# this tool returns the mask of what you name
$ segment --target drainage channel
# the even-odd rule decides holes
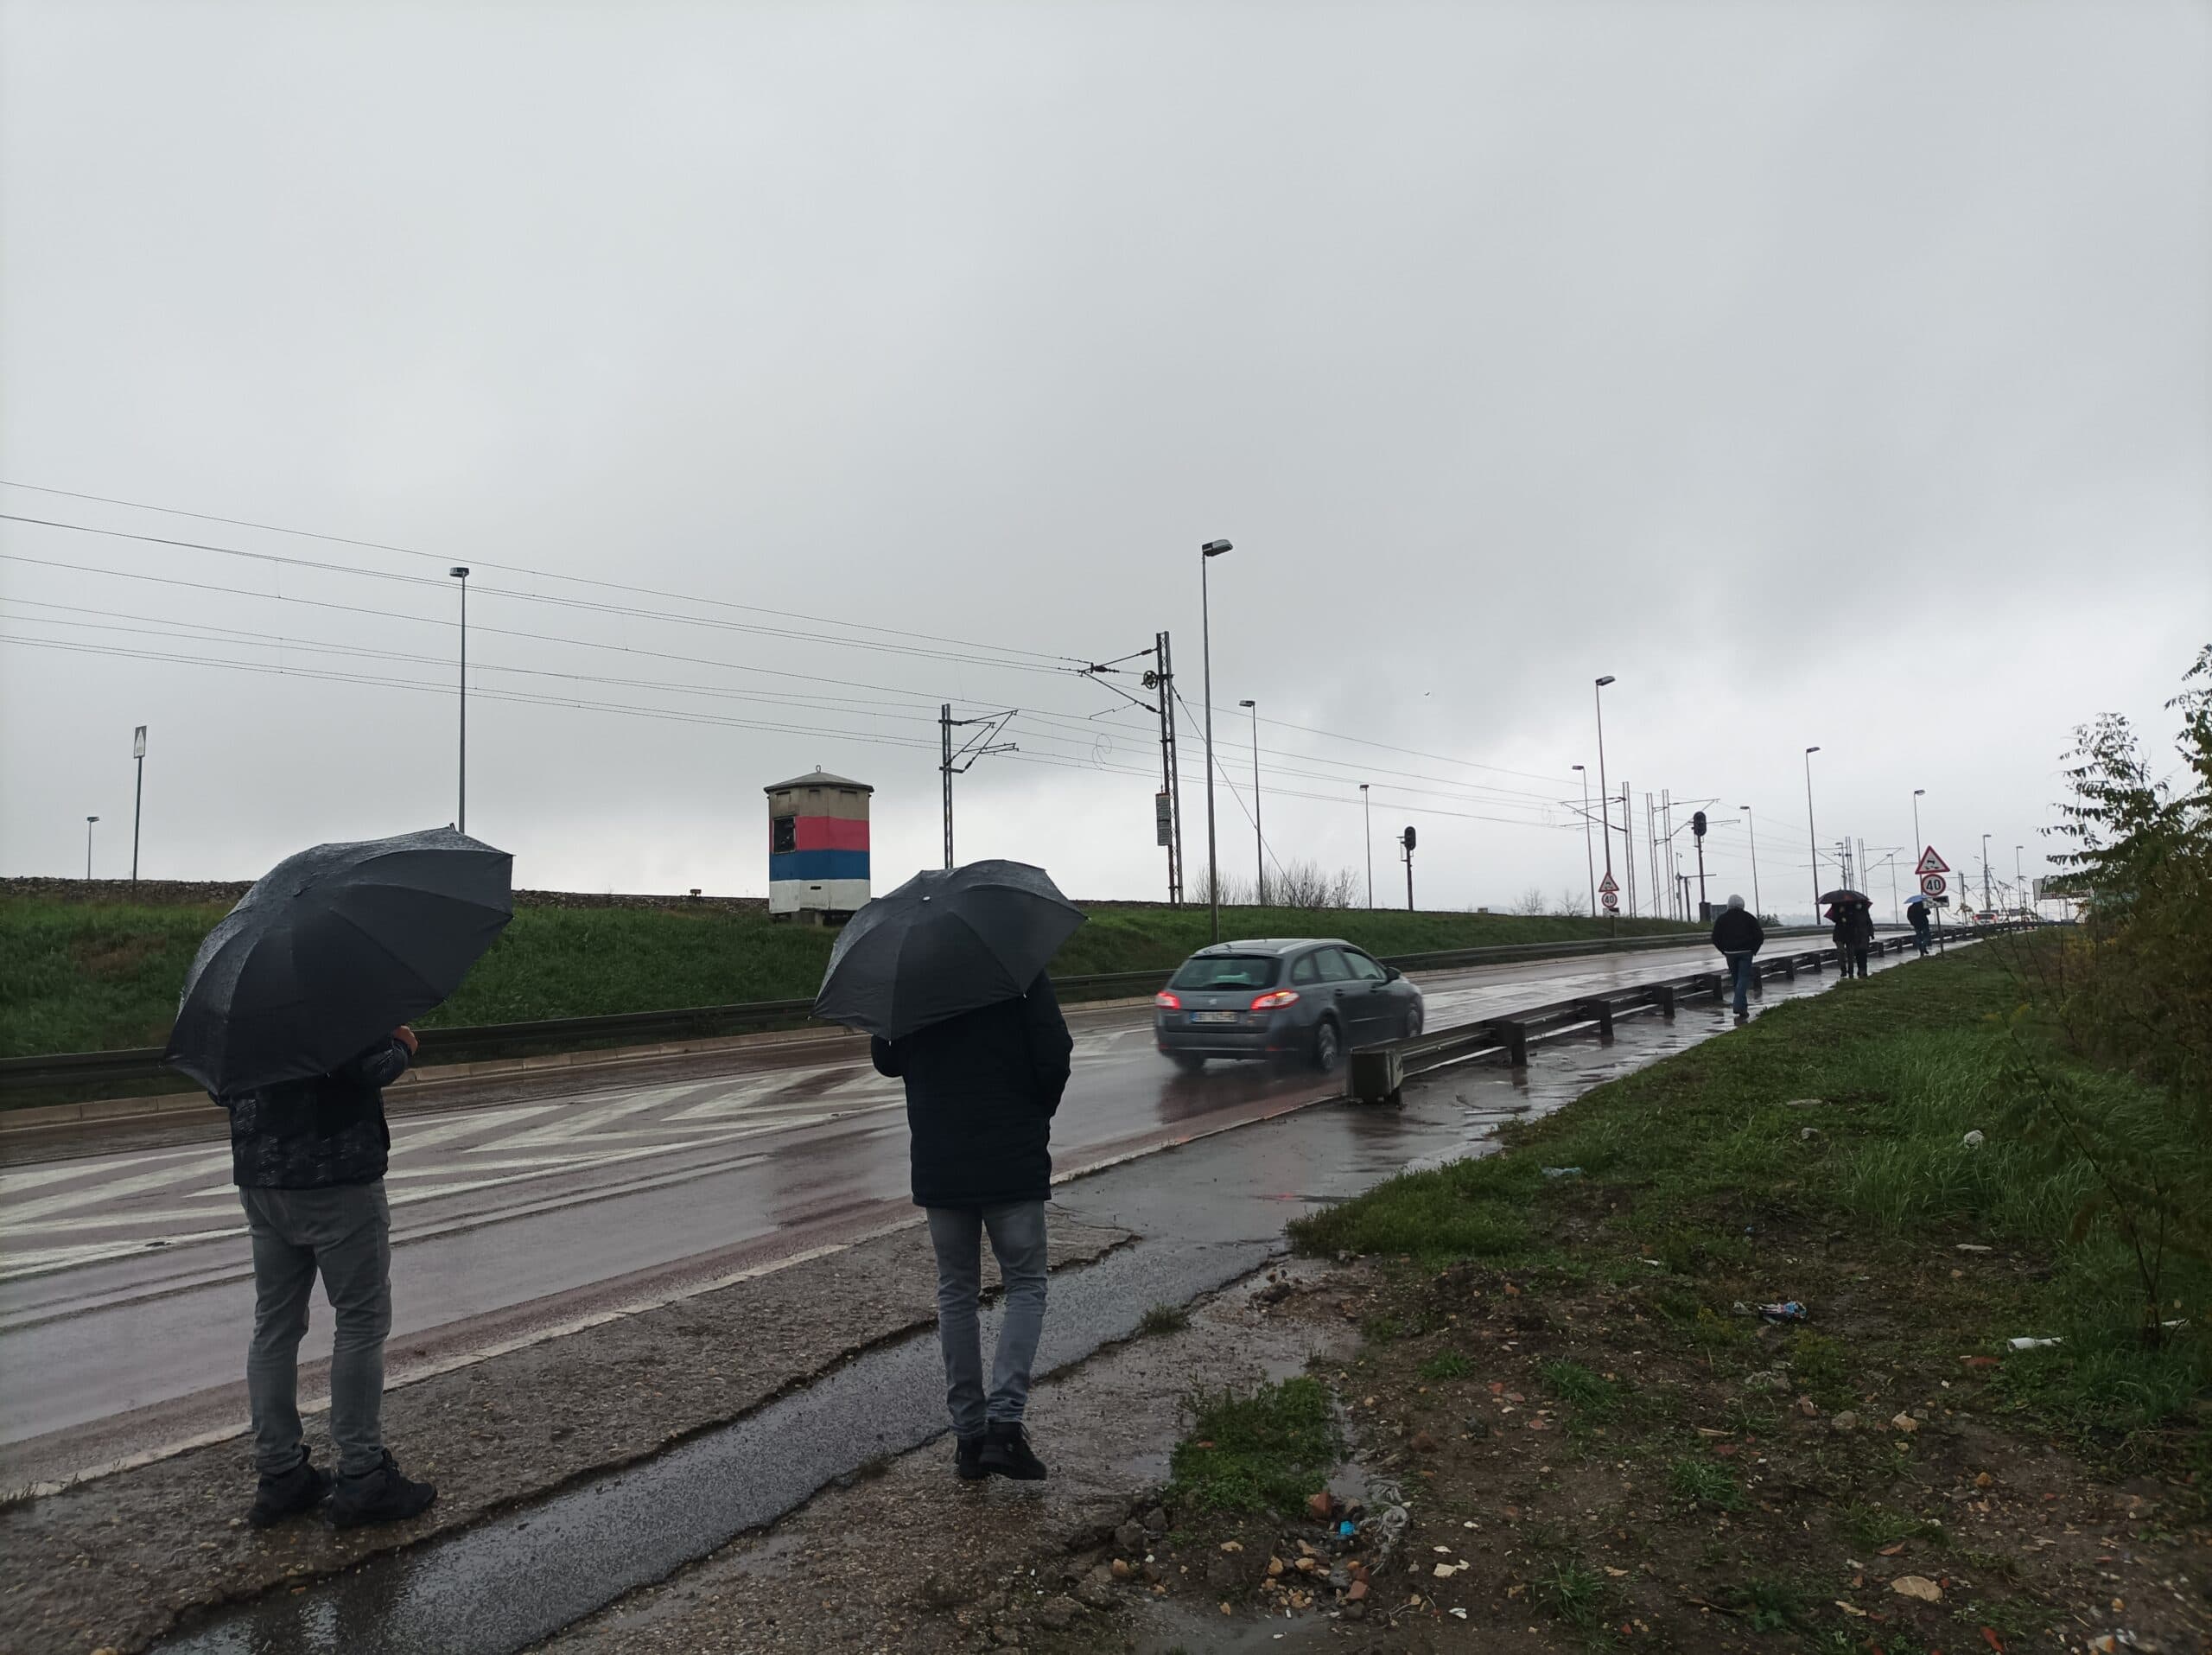
[[[371,1559],[347,1573],[220,1611],[155,1646],[170,1655],[511,1655],[770,1523],[875,1457],[912,1450],[945,1432],[942,1372],[933,1333],[865,1354],[763,1409],[635,1465],[580,1482],[461,1532]],[[1637,1016],[1605,1039],[1572,1036],[1543,1044],[1528,1070],[1480,1061],[1428,1077],[1399,1109],[1318,1106],[1148,1156],[1063,1187],[1056,1208],[1077,1219],[1132,1229],[1142,1238],[1092,1264],[1055,1274],[1037,1374],[1040,1380],[1133,1334],[1151,1305],[1184,1303],[1237,1280],[1282,1250],[1287,1219],[1361,1191],[1402,1169],[1482,1151],[1501,1121],[1549,1112],[1587,1090],[1696,1044],[1731,1026],[1724,1008],[1686,1007],[1672,1017]],[[1824,981],[1767,984],[1766,1004],[1824,991]],[[997,1323],[987,1311],[986,1350]]]

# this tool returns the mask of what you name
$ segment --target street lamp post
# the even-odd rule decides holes
[[[1370,796],[1370,784],[1363,783],[1358,786],[1362,797],[1365,843],[1367,876],[1367,906],[1370,911],[1373,910],[1374,900],[1371,830],[1371,801]]]
[[[1805,748],[1805,766],[1808,820],[1808,845],[1812,856],[1813,917],[1817,921],[1819,912],[1819,884],[1817,838],[1814,823],[1814,805],[1809,761],[1811,755],[1821,749],[1816,745]]]
[[[1205,703],[1205,742],[1206,755],[1206,792],[1211,942],[1219,942],[1219,888],[1214,783],[1215,757],[1211,726],[1212,706],[1211,687],[1210,626],[1210,597],[1207,572],[1211,559],[1233,550],[1232,542],[1223,539],[1207,542],[1202,547],[1202,652]]]
[[[466,697],[467,580],[471,571],[467,566],[452,566],[448,576],[460,582],[459,719],[458,793],[456,830],[466,833]]]
[[[1602,836],[1607,850],[1606,866],[1608,885],[1613,884],[1608,797],[1605,779],[1605,768],[1602,721],[1602,689],[1616,681],[1611,674],[1594,679],[1593,699],[1595,703],[1599,754],[1600,764],[1600,797]]]
[[[133,834],[130,880],[135,885],[138,877],[140,827],[143,803],[143,761],[147,746],[147,726],[140,725],[134,729],[133,750],[137,770],[134,799]]]
[[[1754,888],[1753,901],[1755,917],[1763,911],[1757,864],[1755,822],[1750,805],[1743,805],[1738,809],[1744,813],[1747,831]]]
[[[1594,868],[1594,855],[1587,816],[1588,792],[1586,767],[1581,764],[1575,764],[1571,768],[1582,778],[1583,808],[1582,812],[1586,833],[1586,862],[1590,889],[1590,904],[1592,917],[1597,917],[1598,908]]]
[[[1925,788],[1915,788],[1912,793],[1912,807],[1915,827],[1913,853],[1915,856],[1916,870],[1919,859],[1925,849],[1924,842],[1921,840],[1921,830],[1918,814],[1918,800],[1925,792]]]
[[[96,815],[88,815],[86,818],[87,828],[86,837],[86,879],[89,883],[92,876],[92,855],[93,825],[101,818]]]
[[[2016,844],[2016,884],[2018,891],[2017,906],[2023,911],[2030,907],[2029,891],[2021,861],[2024,846]]]
[[[1988,846],[1991,835],[1985,832],[1982,836],[1982,850],[1984,898],[1983,907],[1985,911],[1993,911],[1993,906],[1991,898],[1991,875],[1988,856]]]
[[[1261,824],[1260,779],[1260,760],[1256,722],[1256,701],[1252,699],[1243,699],[1239,702],[1240,706],[1251,711],[1254,757],[1254,791],[1253,811],[1255,838],[1256,890],[1259,906],[1266,907],[1264,866],[1265,861],[1264,840]]]

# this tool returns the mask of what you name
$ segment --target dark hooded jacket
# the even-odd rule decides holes
[[[1924,903],[1915,903],[1909,906],[1906,910],[1908,920],[1916,933],[1924,936],[1931,930],[1931,920],[1928,906]]]
[[[385,1175],[391,1139],[383,1109],[382,1091],[410,1066],[410,1053],[398,1039],[388,1037],[327,1073],[215,1098],[229,1113],[234,1182],[243,1187],[303,1189],[371,1183]]]
[[[1855,950],[1870,948],[1875,939],[1875,931],[1870,907],[1861,903],[1834,904],[1830,911],[1834,916],[1833,938],[1837,945]]]
[[[904,1079],[910,1128],[912,1200],[918,1206],[977,1209],[1048,1199],[1051,1172],[1050,1126],[1071,1074],[1071,1040],[1049,979],[1040,973],[1022,997],[995,1003],[890,1041],[877,1037],[872,1043],[873,1061],[880,1073]]]
[[[1714,921],[1712,935],[1713,946],[1726,955],[1757,952],[1764,945],[1765,939],[1764,930],[1758,918],[1746,908],[1730,907],[1723,910]]]

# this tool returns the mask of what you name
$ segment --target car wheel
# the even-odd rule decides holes
[[[1171,1053],[1173,1060],[1177,1067],[1184,1073],[1195,1074],[1203,1071],[1207,1060],[1205,1056],[1187,1053]]]
[[[1411,1039],[1416,1037],[1423,1031],[1423,1009],[1418,1003],[1408,1008],[1403,1021],[1402,1038]]]
[[[1332,1073],[1337,1068],[1342,1054],[1342,1038],[1337,1025],[1332,1019],[1325,1018],[1316,1027],[1313,1041],[1313,1060],[1316,1067],[1323,1073]]]

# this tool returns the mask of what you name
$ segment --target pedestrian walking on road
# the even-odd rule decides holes
[[[1838,951],[1840,971],[1846,977],[1854,975],[1863,979],[1867,975],[1868,958],[1875,936],[1870,905],[1863,901],[1839,901],[1828,910],[1833,924],[1832,936]]]
[[[1916,896],[1907,902],[1906,914],[1912,929],[1918,954],[1923,958],[1930,952],[1931,924],[1929,906],[1923,898]]]
[[[1021,997],[982,1007],[897,1039],[871,1041],[875,1068],[905,1081],[910,1130],[912,1200],[925,1209],[937,1264],[938,1320],[949,1409],[957,1438],[956,1474],[969,1481],[997,1474],[1024,1480],[1043,1480],[1047,1471],[1028,1442],[1023,1418],[1046,1308],[1047,1252],[1045,1206],[1050,1192],[1050,1128],[1071,1074],[1071,1040],[1049,980],[1041,972]],[[982,1241],[987,1234],[1004,1285],[1003,1314],[987,1389],[978,1329]]]
[[[1738,1022],[1747,1020],[1749,988],[1756,975],[1755,958],[1765,941],[1764,931],[1757,916],[1749,912],[1741,894],[1731,894],[1724,911],[1715,919],[1712,936],[1713,944],[1728,962],[1731,972],[1734,1015]]]
[[[413,1030],[404,1024],[353,1059],[326,1073],[216,1098],[229,1114],[233,1171],[251,1238],[256,1292],[255,1320],[246,1365],[258,1488],[247,1520],[263,1528],[330,1499],[329,1519],[338,1527],[394,1521],[420,1514],[436,1497],[433,1485],[405,1478],[381,1439],[384,1347],[391,1326],[389,1209],[383,1184],[391,1143],[381,1092],[407,1070],[418,1044]],[[330,1429],[337,1456],[336,1480],[310,1463],[297,1406],[296,1358],[318,1276],[336,1321],[329,1371]]]

